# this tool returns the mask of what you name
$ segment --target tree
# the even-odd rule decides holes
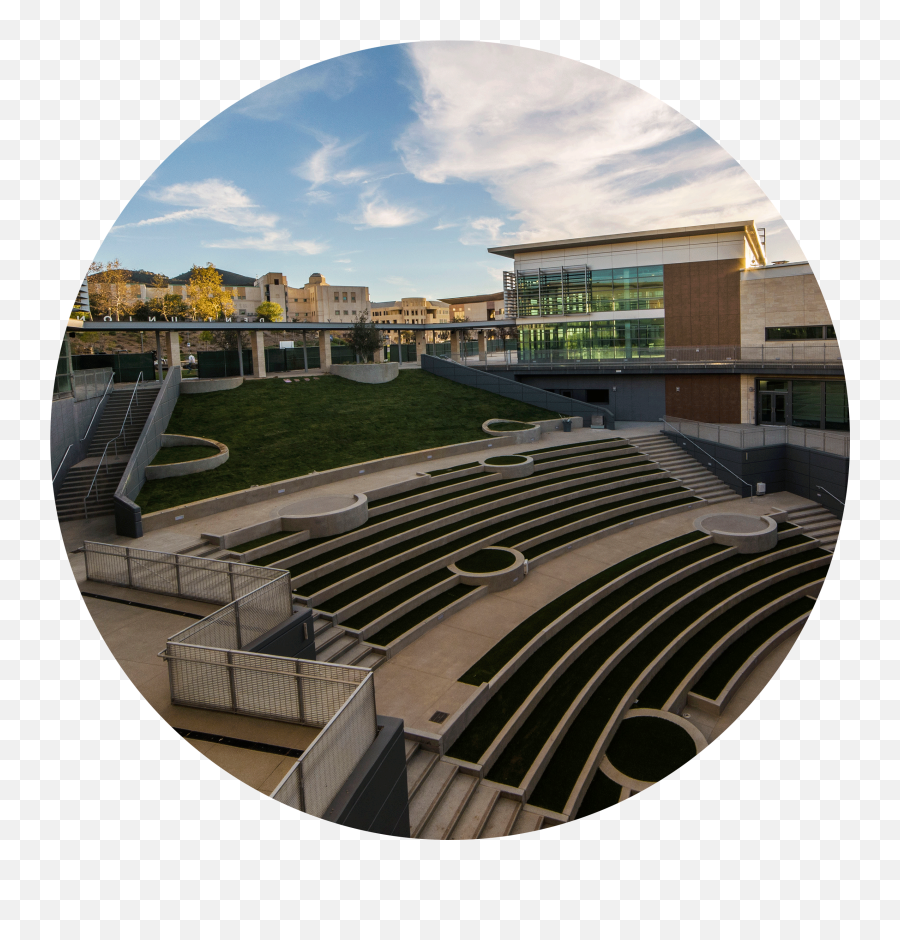
[[[206,267],[192,266],[190,278],[187,290],[189,304],[195,318],[205,321],[223,319],[232,313],[234,305],[232,295],[222,288],[222,277],[210,261]]]
[[[372,362],[376,351],[382,347],[382,337],[380,331],[373,322],[367,319],[365,312],[353,321],[353,329],[346,335],[346,343],[359,357],[364,362]]]
[[[260,304],[256,309],[257,316],[270,322],[278,322],[284,319],[283,315],[283,311],[280,305],[276,303],[267,301]]]
[[[471,331],[464,329],[458,331],[460,341],[465,342],[471,340]],[[463,314],[457,314],[453,315],[453,322],[458,323],[467,322],[467,317]]]
[[[117,258],[105,264],[96,261],[91,263],[88,273],[88,285],[89,299],[92,311],[98,319],[108,316],[116,320],[120,319],[128,304],[127,287],[130,277],[130,272],[122,267]]]

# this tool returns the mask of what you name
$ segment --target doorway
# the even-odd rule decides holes
[[[785,426],[787,422],[787,391],[761,391],[760,396],[760,424]]]

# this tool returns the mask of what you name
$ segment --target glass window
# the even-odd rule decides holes
[[[347,292],[343,292],[342,298],[343,302],[347,302]]]
[[[351,292],[351,300],[352,302],[356,302],[356,294],[355,292]]]
[[[845,382],[825,382],[825,429],[849,431],[849,412],[846,386]]]
[[[339,302],[339,292],[334,292],[334,300],[335,302]]]
[[[787,389],[787,382],[783,380],[759,380],[759,390],[764,391],[779,390],[779,391]]]
[[[664,319],[597,321],[528,327],[520,329],[519,352],[521,361],[528,362],[633,358],[652,358],[664,355]]]
[[[792,421],[793,426],[805,428],[820,428],[822,421],[822,383],[815,381],[793,381],[791,399]]]
[[[664,305],[663,274],[663,264],[638,267],[639,309],[662,309]]]
[[[792,326],[790,327],[772,327],[766,328],[765,335],[766,341],[799,341],[822,340],[824,327],[820,326]]]
[[[636,267],[613,268],[613,294],[615,310],[620,311],[638,309],[638,280]]]
[[[591,312],[608,312],[614,310],[612,269],[591,271]]]
[[[825,339],[836,340],[836,333],[834,325],[827,325],[825,328]]]

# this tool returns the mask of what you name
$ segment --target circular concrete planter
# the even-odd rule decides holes
[[[383,384],[396,379],[399,373],[399,363],[395,362],[376,363],[332,364],[330,368],[331,374],[356,382],[367,384]]]
[[[311,497],[289,505],[280,510],[283,529],[287,531],[295,531],[308,530],[312,538],[338,535],[363,525],[368,519],[368,507],[366,494],[356,494],[352,496],[329,496]]]
[[[180,394],[200,394],[232,389],[236,388],[242,384],[244,380],[242,376],[226,377],[210,379],[193,379],[183,380],[180,386]]]
[[[215,468],[228,460],[229,456],[229,451],[227,446],[217,441],[191,436],[163,434],[161,438],[161,447],[188,446],[216,447],[220,453],[207,457],[201,457],[193,460],[155,466],[148,466],[145,471],[146,480],[153,480],[179,477],[198,473]]]
[[[674,734],[682,734],[686,752],[693,750],[688,759],[689,760],[707,746],[707,740],[696,726],[680,715],[655,709],[643,708],[633,708],[627,712],[621,724],[620,729],[628,722],[640,719],[645,722],[649,719],[656,723],[662,723],[663,727],[668,724]],[[612,761],[607,750],[599,766],[602,771],[613,780],[633,790],[640,791],[659,781],[647,780],[630,776]],[[665,772],[660,775],[661,780],[684,764],[678,764],[667,768],[663,768]]]
[[[768,516],[759,517],[734,513],[714,513],[695,519],[694,528],[711,536],[714,543],[735,547],[740,554],[758,553],[775,547],[778,541],[777,522]]]
[[[523,580],[527,572],[527,562],[523,554],[513,549],[491,546],[448,566],[449,570],[458,575],[463,584],[476,586],[485,585],[492,591],[504,590]],[[489,571],[471,571],[466,569],[466,562],[475,563],[472,567],[482,567],[484,564],[476,564],[487,560],[503,566]]]
[[[507,456],[499,455],[480,459],[480,463],[485,472],[498,474],[504,479],[516,479],[530,476],[534,471],[534,462],[532,457],[521,455],[511,455]],[[516,462],[510,462],[513,456]]]
[[[483,423],[482,428],[483,432],[495,437],[503,437],[507,443],[532,443],[538,441],[542,434],[542,427],[540,423],[526,422],[516,422],[509,419],[498,418],[489,420]],[[528,427],[515,431],[500,431],[491,429],[494,424],[519,423]]]

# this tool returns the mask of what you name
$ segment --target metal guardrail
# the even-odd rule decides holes
[[[73,389],[73,395],[76,401],[85,400],[100,396],[105,396],[107,387],[114,374],[114,370],[108,367],[94,369],[78,370],[71,373]]]
[[[707,423],[667,416],[663,420],[687,436],[741,449],[789,444],[848,458],[850,454],[850,434],[816,429],[761,425],[746,428]]]
[[[823,486],[816,484],[815,488],[817,492],[817,495],[819,495],[823,492],[833,499],[843,507],[845,506],[845,502],[836,496]]]
[[[321,732],[286,775],[272,794],[272,798],[303,812],[322,817],[360,760],[374,741],[377,734],[377,722],[375,710],[374,676],[370,673],[358,685],[335,712]]]
[[[245,651],[240,648],[283,623],[293,612],[289,571],[95,542],[84,542],[87,578],[95,581],[210,602],[231,601],[223,607],[169,638],[159,656],[167,662],[172,704],[290,722],[322,729],[272,796],[307,813],[322,816],[377,735],[373,672],[369,669]]]
[[[754,491],[753,484],[745,480],[719,460],[697,445],[695,441],[688,438],[682,431],[671,424],[664,417],[663,422],[664,426],[670,428],[676,433],[681,434],[694,447],[728,473],[734,477],[744,486],[749,487],[751,501],[754,495]]]

